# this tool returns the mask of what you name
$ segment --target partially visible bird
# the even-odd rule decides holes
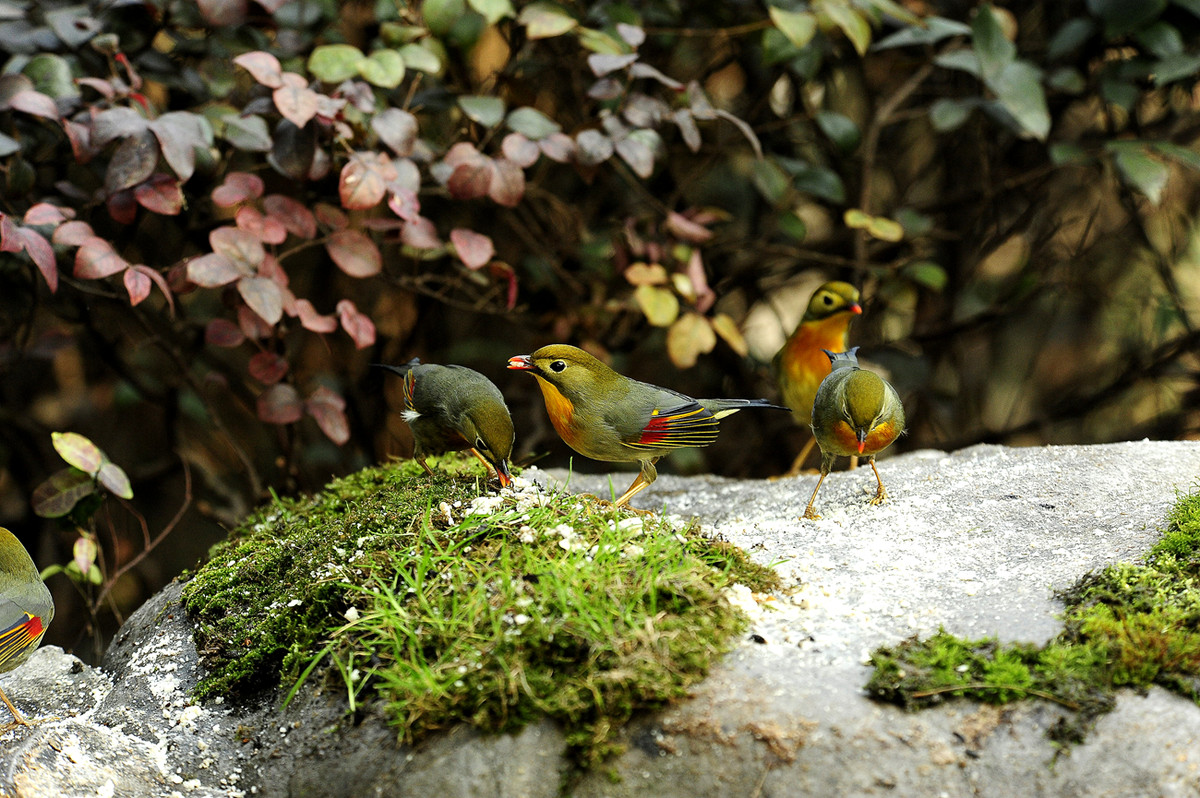
[[[54,615],[54,607],[52,598],[30,556],[16,537],[7,529],[0,527],[0,673],[11,671],[25,662],[37,647]],[[0,698],[10,711],[18,724],[29,724],[0,688]]]
[[[592,459],[614,462],[640,462],[640,474],[613,506],[621,507],[656,480],[655,461],[677,448],[709,446],[717,439],[719,419],[745,408],[770,408],[786,410],[763,399],[695,399],[680,393],[623,376],[588,353],[573,346],[557,344],[542,347],[530,355],[514,356],[507,365],[510,369],[528,371],[537,379],[551,422],[561,437],[572,449]]]
[[[819,386],[814,403],[812,426],[815,439],[822,452],[821,474],[804,514],[804,518],[819,519],[813,507],[818,490],[831,468],[836,456],[866,455],[877,479],[879,489],[869,503],[877,506],[888,497],[874,461],[876,454],[891,445],[905,429],[905,417],[903,407],[895,389],[878,375],[860,368],[856,356],[857,346],[846,352],[825,352],[833,370]]]
[[[414,439],[414,457],[431,476],[432,471],[425,461],[425,457],[449,451],[470,450],[490,471],[494,470],[502,488],[511,482],[509,466],[515,435],[511,417],[499,389],[481,373],[463,366],[423,364],[415,358],[403,366],[372,364],[403,377],[404,409],[402,415],[411,428]]]
[[[820,383],[830,372],[830,363],[823,351],[841,352],[848,349],[848,329],[855,316],[862,313],[858,290],[847,282],[834,281],[824,283],[812,294],[802,318],[773,360],[773,368],[784,402],[794,413],[794,421],[806,427],[811,424],[813,403]],[[791,476],[799,473],[814,446],[815,438],[810,438],[792,464],[786,475]]]

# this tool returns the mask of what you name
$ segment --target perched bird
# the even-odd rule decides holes
[[[592,459],[617,462],[640,462],[640,474],[614,505],[620,507],[656,480],[655,462],[675,448],[712,445],[718,434],[718,420],[741,409],[761,407],[787,410],[761,399],[695,399],[665,388],[627,378],[583,350],[570,345],[548,345],[529,355],[515,356],[508,361],[509,369],[529,371],[537,378],[551,422],[561,437],[572,449]]]
[[[54,615],[52,598],[30,556],[15,536],[7,529],[0,527],[0,673],[10,672],[25,662],[37,647]],[[0,688],[0,697],[11,712],[16,722],[23,725],[29,724]]]
[[[835,281],[824,283],[812,294],[802,319],[773,360],[773,368],[784,403],[793,410],[795,423],[807,426],[811,424],[814,399],[821,382],[830,372],[830,363],[823,351],[843,352],[848,349],[848,329],[855,316],[862,313],[859,291],[849,283]],[[798,474],[814,446],[815,438],[810,438],[792,464],[787,476]]]
[[[804,514],[804,518],[819,519],[812,506],[818,491],[837,455],[866,455],[877,478],[879,488],[870,503],[877,506],[888,497],[874,462],[876,454],[891,445],[904,430],[905,416],[898,394],[890,384],[872,372],[859,369],[855,347],[846,352],[825,352],[831,364],[832,371],[819,386],[814,402],[812,426],[815,439],[822,452],[821,475]]]
[[[515,435],[511,417],[499,389],[482,374],[464,366],[423,364],[415,358],[403,366],[373,364],[403,377],[404,419],[410,426],[414,439],[414,457],[429,474],[433,473],[425,461],[427,456],[450,451],[470,450],[490,471],[494,470],[502,488],[512,482],[508,462],[511,457]]]

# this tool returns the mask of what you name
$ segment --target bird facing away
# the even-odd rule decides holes
[[[37,647],[54,615],[52,598],[30,556],[15,536],[7,529],[0,527],[0,673],[10,672],[25,662]],[[18,724],[29,724],[0,688],[0,698],[10,711]]]
[[[640,473],[624,494],[613,503],[617,507],[627,504],[631,498],[656,480],[655,461],[677,448],[710,446],[717,438],[719,419],[745,408],[770,408],[787,410],[762,399],[694,399],[674,391],[623,376],[583,350],[573,346],[559,344],[542,347],[530,355],[514,356],[507,365],[510,369],[528,371],[537,379],[551,422],[562,439],[577,452],[592,459],[613,462],[640,462]]]
[[[427,456],[450,451],[470,450],[490,471],[494,470],[502,488],[511,483],[508,461],[511,457],[515,435],[511,417],[499,389],[482,374],[464,366],[423,364],[415,358],[403,366],[373,364],[403,377],[404,419],[410,426],[414,439],[414,457],[429,475],[433,473],[425,461]]]
[[[857,346],[846,352],[839,353],[825,352],[833,369],[819,387],[814,401],[812,427],[815,439],[822,452],[821,474],[804,514],[805,518],[818,519],[813,504],[822,482],[829,472],[836,456],[866,455],[878,481],[878,490],[869,503],[877,506],[888,497],[874,462],[876,454],[891,445],[905,428],[904,410],[896,391],[889,383],[872,372],[859,368],[856,357]]]
[[[842,352],[848,349],[848,329],[854,318],[862,313],[859,291],[849,283],[835,281],[824,283],[812,294],[802,318],[773,360],[773,367],[784,404],[792,410],[796,424],[808,426],[812,423],[812,408],[818,388],[830,371],[830,362],[824,351]],[[791,476],[799,473],[814,446],[815,438],[810,438],[792,464],[786,475]]]

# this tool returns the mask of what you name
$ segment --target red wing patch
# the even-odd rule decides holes
[[[45,629],[39,617],[25,613],[23,618],[11,627],[0,631],[0,666],[7,662],[12,660],[29,648],[37,645],[44,633]]]
[[[650,421],[646,424],[637,440],[625,444],[634,448],[653,449],[709,446],[716,440],[719,428],[718,420],[697,402],[663,410],[657,408],[652,412]]]

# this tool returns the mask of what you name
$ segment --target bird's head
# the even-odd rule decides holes
[[[859,291],[849,283],[838,281],[832,281],[823,284],[812,294],[802,321],[821,321],[839,314],[858,315],[862,313],[862,308],[859,303],[860,295]]]
[[[843,383],[842,400],[842,412],[846,421],[855,432],[858,439],[859,451],[862,453],[867,436],[885,414],[886,391],[883,380],[872,372],[855,369]]]
[[[496,470],[502,487],[507,485],[512,481],[508,463],[512,455],[515,435],[510,414],[502,403],[491,401],[481,401],[472,406],[466,417],[462,432],[474,449],[480,453]]]
[[[508,369],[527,371],[558,389],[560,393],[574,401],[577,396],[589,394],[604,387],[619,375],[605,364],[585,351],[571,345],[555,344],[540,348],[530,355],[515,356],[509,360]]]

